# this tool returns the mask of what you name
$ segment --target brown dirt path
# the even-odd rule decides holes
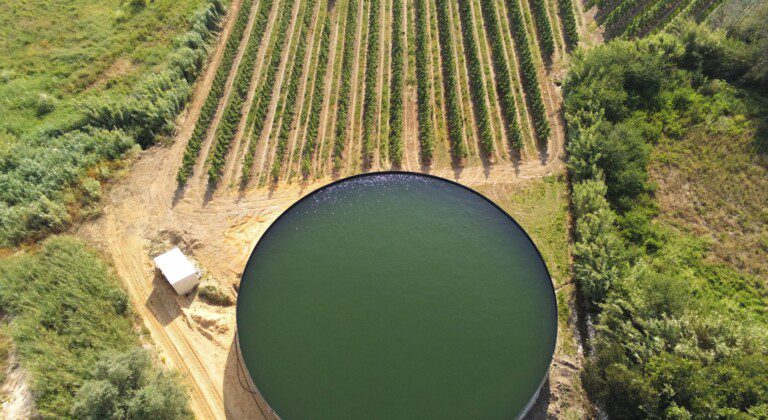
[[[403,169],[412,171],[417,170],[421,167],[420,158],[420,144],[418,138],[418,121],[417,96],[415,82],[415,60],[414,53],[415,47],[411,46],[415,41],[414,35],[415,21],[413,10],[414,8],[412,0],[403,0],[403,6],[405,10],[403,21],[404,30],[405,72],[403,102],[404,118],[403,141]]]
[[[370,6],[367,2],[363,2],[358,8],[358,16],[355,41],[355,57],[352,68],[350,99],[347,126],[347,132],[345,150],[343,156],[343,174],[352,174],[357,155],[359,155],[361,144],[361,140],[357,129],[361,122],[358,114],[362,112],[362,106],[359,106],[364,95],[364,85],[365,59],[362,47],[364,43],[367,46],[367,12]],[[360,76],[362,72],[363,77]]]
[[[345,27],[338,5],[336,5],[333,10],[335,17],[331,22],[335,22],[334,29],[331,35],[330,44],[333,48],[330,49],[328,66],[326,73],[323,102],[318,130],[318,138],[311,171],[309,178],[320,178],[326,171],[328,162],[332,159],[324,158],[325,153],[332,149],[333,137],[335,122],[335,110],[336,98],[334,91],[338,89],[339,81],[338,75],[342,60],[338,60],[337,57],[343,56],[343,42],[339,41],[343,38],[343,31]]]

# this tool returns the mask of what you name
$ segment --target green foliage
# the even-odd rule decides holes
[[[483,77],[483,66],[480,60],[480,53],[474,33],[475,26],[470,2],[459,2],[460,16],[462,22],[464,43],[468,66],[468,75],[471,89],[472,99],[480,141],[481,151],[485,157],[490,157],[494,152],[493,131],[491,125],[489,112],[486,100],[486,92]]]
[[[309,113],[309,119],[307,125],[307,133],[302,153],[301,166],[302,173],[305,178],[309,176],[311,163],[316,152],[321,112],[324,99],[325,81],[325,77],[327,70],[329,57],[331,28],[331,21],[330,14],[327,14],[323,22],[315,76],[314,86]]]
[[[575,220],[574,275],[596,319],[594,336],[589,340],[592,353],[583,376],[585,388],[611,418],[748,418],[764,411],[768,400],[768,329],[765,316],[766,292],[729,268],[704,261],[702,244],[661,226],[654,218],[657,212],[648,175],[649,151],[660,137],[675,139],[699,124],[708,124],[734,111],[735,105],[716,95],[721,82],[709,80],[706,75],[724,71],[736,80],[748,70],[747,66],[719,69],[701,65],[702,54],[713,54],[729,65],[734,52],[728,46],[744,47],[702,28],[685,27],[674,34],[664,34],[635,42],[615,41],[577,57],[564,87],[569,140],[569,171],[574,182],[572,200]],[[698,47],[705,44],[718,47],[710,49]]]
[[[443,69],[444,92],[446,105],[446,115],[449,141],[451,146],[451,154],[455,160],[461,160],[467,156],[467,147],[464,140],[464,130],[463,117],[459,97],[459,85],[457,73],[457,66],[454,54],[454,43],[452,31],[452,23],[450,17],[450,3],[446,0],[438,0],[436,5],[437,19]]]
[[[224,49],[220,66],[216,70],[215,76],[194,128],[193,133],[186,146],[182,160],[182,164],[177,175],[177,179],[180,184],[185,184],[191,174],[197,160],[223,94],[226,82],[232,68],[237,51],[246,28],[250,8],[253,4],[253,0],[247,0],[241,5],[233,27]]]
[[[547,13],[545,0],[531,0],[531,9],[534,19],[543,55],[547,57],[551,56],[554,51],[554,41],[550,22]]]
[[[430,65],[430,55],[427,13],[428,11],[426,0],[415,0],[416,32],[415,41],[417,96],[419,139],[421,146],[421,157],[423,164],[428,164],[432,161],[435,140],[434,135],[432,99],[432,73]]]
[[[278,108],[287,111],[287,115],[283,116],[277,137],[277,143],[276,152],[271,173],[273,181],[278,180],[283,161],[286,154],[288,144],[288,139],[292,126],[293,122],[301,107],[296,104],[297,95],[300,82],[303,71],[307,37],[306,34],[312,21],[315,0],[309,0],[304,5],[304,14],[300,26],[297,40],[298,44],[294,51],[293,64],[288,83],[286,94]]]
[[[109,268],[96,254],[74,238],[56,236],[44,242],[41,248],[33,253],[24,252],[0,261],[0,310],[10,318],[10,333],[15,344],[21,365],[29,373],[37,411],[44,417],[68,417],[75,402],[75,395],[84,383],[93,379],[93,367],[106,353],[135,347],[139,344],[133,327],[128,297],[120,288]],[[180,400],[177,406],[182,408],[185,400]],[[114,401],[121,404],[127,401]]]
[[[522,139],[519,124],[517,120],[516,106],[514,100],[514,96],[511,73],[505,55],[503,42],[504,40],[501,30],[500,24],[496,14],[496,8],[494,0],[482,0],[482,7],[484,14],[488,33],[488,37],[492,52],[492,56],[498,91],[501,102],[502,113],[507,124],[507,131],[509,138],[509,143],[511,148],[519,151],[522,147]]]
[[[224,306],[229,306],[234,303],[232,298],[227,294],[219,288],[213,284],[202,284],[198,289],[198,295],[205,300],[210,303],[215,305]]]
[[[366,53],[365,95],[363,105],[363,142],[362,140],[363,165],[368,167],[372,163],[374,147],[373,140],[377,111],[377,84],[379,64],[380,12],[380,0],[371,0],[369,8],[368,37]]]
[[[527,33],[525,29],[525,22],[518,2],[514,0],[506,0],[509,17],[509,24],[515,41],[522,77],[522,83],[526,93],[526,101],[531,111],[534,127],[537,137],[540,142],[546,142],[550,135],[550,127],[540,89],[535,63],[530,47]]]
[[[334,170],[339,170],[341,167],[341,162],[346,144],[346,139],[348,131],[347,123],[349,108],[351,97],[351,76],[354,62],[355,44],[357,28],[358,1],[350,1],[347,6],[346,23],[341,72],[342,76],[338,94],[335,135],[333,151]]]
[[[390,93],[390,110],[389,153],[390,159],[395,167],[399,167],[402,163],[403,151],[403,130],[404,126],[403,107],[404,72],[404,61],[405,55],[403,43],[404,42],[403,23],[403,0],[393,0],[392,7],[392,36]]]
[[[272,8],[272,0],[263,0],[259,2],[258,8],[245,49],[239,63],[231,91],[213,140],[212,152],[208,158],[210,165],[208,173],[210,183],[215,183],[220,179],[231,144],[235,137],[251,84],[259,48],[265,31]],[[249,7],[243,7],[241,14],[247,17],[251,14],[249,9],[254,6],[252,0]]]
[[[191,418],[191,413],[187,406],[187,395],[177,384],[176,377],[161,370],[154,370],[149,353],[142,348],[138,347],[125,352],[105,354],[94,366],[92,372],[92,379],[86,381],[78,391],[70,413],[74,418],[87,419],[102,419],[106,418],[127,419],[146,419],[151,418],[174,419]]]
[[[287,1],[282,4],[275,32],[271,39],[272,47],[269,58],[265,63],[267,72],[260,86],[257,90],[246,122],[247,126],[252,124],[251,131],[252,135],[243,161],[243,181],[247,182],[252,176],[251,171],[255,157],[256,147],[261,137],[272,96],[273,91],[276,85],[276,78],[284,48],[288,41],[287,32],[292,12],[293,1]]]
[[[558,0],[560,16],[564,31],[565,39],[568,48],[572,49],[578,46],[579,38],[576,22],[574,7],[571,0]]]

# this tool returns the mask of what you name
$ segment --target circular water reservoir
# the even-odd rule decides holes
[[[278,416],[288,419],[349,419],[438,418],[507,419],[520,415],[538,391],[549,368],[554,349],[557,327],[555,295],[546,266],[530,238],[512,218],[480,194],[452,182],[425,175],[395,172],[363,175],[342,180],[311,193],[282,214],[261,237],[247,264],[239,291],[237,325],[242,359],[260,393]]]

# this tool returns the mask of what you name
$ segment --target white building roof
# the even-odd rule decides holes
[[[191,276],[198,277],[198,270],[181,251],[178,247],[174,248],[154,258],[155,265],[169,282],[175,288],[175,284],[182,282]]]

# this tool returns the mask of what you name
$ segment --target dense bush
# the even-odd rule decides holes
[[[105,354],[93,367],[90,380],[84,382],[78,391],[71,412],[73,417],[81,419],[147,419],[151,418],[172,419],[190,418],[191,414],[187,406],[187,395],[177,384],[177,380],[174,375],[153,368],[149,353],[141,347],[136,347],[131,350]]]
[[[504,45],[504,39],[502,33],[500,24],[496,14],[496,7],[493,0],[482,0],[482,6],[488,33],[489,42],[491,46],[493,63],[499,95],[502,107],[502,114],[507,125],[507,131],[510,147],[515,150],[520,150],[522,147],[522,139],[519,124],[517,118],[517,109],[514,100],[514,96],[512,80],[510,69],[505,56]]]
[[[363,104],[363,124],[362,141],[363,165],[367,167],[372,163],[374,151],[374,141],[373,137],[376,130],[375,124],[378,109],[377,97],[379,61],[380,15],[380,0],[372,0],[369,7],[368,38],[366,52],[365,93]]]
[[[307,33],[312,22],[313,13],[315,4],[315,0],[309,0],[302,6],[304,7],[303,18],[298,25],[297,47],[294,51],[291,69],[286,88],[286,94],[278,108],[283,109],[285,113],[278,128],[276,151],[271,172],[271,177],[273,181],[278,181],[284,158],[287,151],[289,135],[292,129],[295,118],[302,106],[296,103],[300,82],[303,75],[304,61],[306,53]],[[274,118],[279,119],[279,115]]]
[[[246,120],[246,125],[251,127],[251,137],[243,161],[242,178],[245,183],[252,177],[251,171],[255,157],[256,147],[262,135],[273,92],[276,86],[276,78],[284,48],[288,41],[287,32],[291,17],[294,0],[288,0],[283,3],[279,12],[279,17],[271,40],[272,48],[269,57],[265,62],[267,72],[260,86],[257,90],[248,116]]]
[[[250,32],[245,50],[238,65],[231,92],[225,106],[221,119],[218,124],[210,154],[208,158],[210,165],[208,173],[210,183],[216,183],[219,179],[223,170],[232,142],[236,134],[242,115],[250,88],[258,53],[272,7],[272,0],[260,0],[257,13]]]
[[[534,126],[537,137],[540,142],[544,142],[550,137],[550,127],[542,97],[539,84],[538,77],[525,26],[525,22],[519,4],[516,0],[506,0],[509,17],[509,22],[514,39],[518,55],[518,60],[521,67],[522,81],[523,86],[526,92],[526,100],[531,111]]]
[[[480,59],[480,52],[474,34],[475,26],[470,2],[459,2],[460,18],[463,28],[465,52],[468,65],[468,72],[476,123],[479,134],[481,150],[485,157],[490,157],[493,153],[494,148],[493,137],[493,132],[490,121],[490,113],[487,106],[485,86],[483,80],[483,65]]]
[[[591,397],[611,418],[762,418],[768,407],[768,331],[765,294],[754,290],[743,276],[731,274],[727,266],[714,266],[703,259],[703,246],[695,239],[665,227],[653,218],[658,211],[648,173],[650,150],[660,136],[674,139],[695,126],[728,117],[737,107],[735,96],[723,96],[729,89],[715,89],[722,82],[709,80],[706,72],[717,72],[717,68],[701,66],[698,46],[718,38],[719,53],[705,48],[706,53],[728,58],[728,45],[743,47],[703,28],[684,27],[674,35],[664,34],[637,41],[614,41],[577,57],[564,86],[570,155],[568,165],[573,183],[572,205],[575,221],[574,276],[594,316],[594,334],[590,339],[591,354],[582,379]],[[732,66],[726,65],[728,74],[740,81]]]
[[[403,131],[404,127],[403,110],[404,66],[405,53],[403,44],[404,40],[403,25],[404,20],[403,15],[403,0],[393,0],[392,23],[392,48],[391,53],[392,57],[391,66],[390,107],[389,154],[391,162],[395,167],[399,167],[402,163],[403,151]]]
[[[93,380],[100,380],[98,370],[105,367],[113,369],[111,374],[120,375],[126,372],[123,364],[99,364],[106,354],[138,347],[139,341],[136,335],[128,297],[119,287],[109,268],[99,257],[74,238],[54,237],[43,243],[42,247],[34,252],[24,252],[0,261],[0,309],[10,320],[10,330],[21,366],[28,372],[37,412],[44,418],[80,417],[87,413],[73,410],[89,392],[95,399]],[[174,378],[147,363],[143,363],[142,374],[148,378],[161,378],[155,384],[163,389],[147,388],[131,397],[124,390],[110,395],[109,403],[118,406],[135,406],[130,410],[137,416],[130,416],[125,412],[117,417],[143,418],[142,413],[155,418],[165,413],[186,413],[186,395],[175,384]]]
[[[340,170],[344,151],[346,145],[346,139],[348,130],[347,123],[351,94],[350,90],[351,86],[355,51],[355,43],[357,28],[358,1],[350,1],[347,6],[346,23],[341,72],[341,84],[338,93],[335,134],[333,152],[334,170]]]
[[[327,71],[328,65],[330,45],[330,37],[332,28],[330,14],[327,14],[322,24],[320,44],[316,68],[314,86],[308,118],[306,137],[301,157],[301,170],[304,177],[308,177],[310,172],[310,167],[316,151],[320,119],[324,99],[325,85],[325,76]]]
[[[430,165],[433,155],[435,141],[434,136],[432,94],[432,70],[430,64],[429,24],[427,19],[428,7],[426,0],[415,0],[415,18],[416,30],[415,41],[417,96],[419,139],[421,147],[421,159],[424,164]]]
[[[233,65],[242,38],[246,29],[249,12],[255,0],[249,0],[242,3],[229,37],[225,46],[220,65],[217,69],[209,92],[204,103],[192,134],[186,146],[182,160],[182,164],[177,175],[177,179],[180,184],[185,184],[191,174],[197,160],[219,104],[223,97],[225,86]]]

